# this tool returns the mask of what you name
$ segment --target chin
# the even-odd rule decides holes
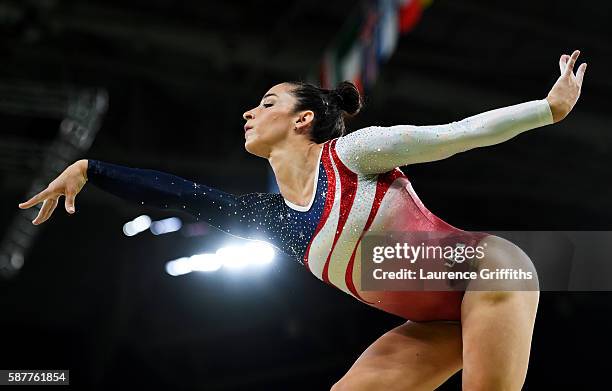
[[[260,150],[260,148],[257,148],[257,143],[251,142],[253,141],[246,140],[245,143],[245,150],[250,153],[256,156],[260,157],[264,157],[263,151]]]

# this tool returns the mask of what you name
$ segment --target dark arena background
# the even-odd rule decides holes
[[[500,145],[472,150],[441,161],[402,167],[426,206],[452,225],[471,230],[542,230],[603,231],[612,229],[612,168],[610,91],[612,87],[612,3],[603,1],[400,1],[389,19],[396,23],[387,29],[371,10],[389,10],[394,2],[318,1],[107,1],[0,0],[0,200],[0,369],[70,369],[70,387],[89,390],[117,389],[122,386],[152,390],[328,390],[375,339],[404,320],[365,305],[321,282],[278,250],[271,264],[172,276],[168,262],[243,242],[186,215],[129,203],[89,185],[76,197],[76,215],[67,215],[62,197],[52,219],[37,227],[30,223],[40,207],[22,211],[16,206],[41,190],[73,161],[86,158],[165,171],[237,194],[274,191],[268,163],[244,151],[243,112],[257,105],[268,88],[285,80],[310,80],[323,84],[344,79],[358,81],[365,94],[365,107],[347,126],[352,129],[373,125],[448,123],[492,109],[545,97],[559,75],[559,55],[581,49],[580,61],[589,63],[580,100],[564,122],[525,133]],[[525,390],[569,389],[596,390],[610,388],[608,360],[610,345],[612,297],[608,291],[542,292]],[[372,42],[368,23],[375,23],[384,37],[384,56],[351,50],[360,42]],[[461,389],[460,372],[439,389]]]

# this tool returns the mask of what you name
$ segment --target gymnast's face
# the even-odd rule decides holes
[[[274,86],[265,93],[261,101],[260,105],[244,113],[242,117],[246,120],[245,129],[245,150],[257,156],[268,158],[272,149],[282,147],[288,143],[293,136],[306,135],[313,115],[312,111],[298,112],[293,111],[297,100],[291,93],[292,85],[288,83],[282,83]]]

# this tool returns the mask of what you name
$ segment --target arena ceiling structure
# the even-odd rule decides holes
[[[0,1],[0,43],[4,55],[0,65],[0,166],[2,237],[8,234],[30,187],[44,184],[37,181],[57,144],[69,107],[99,108],[87,140],[66,156],[72,159],[89,158],[166,171],[236,193],[268,190],[268,162],[248,154],[243,147],[243,112],[256,105],[268,88],[281,81],[307,79],[318,72],[323,53],[361,3],[350,1],[107,1]],[[216,247],[230,237],[208,228],[193,236],[180,234],[124,236],[121,225],[144,212],[159,220],[176,214],[132,206],[96,189],[87,189],[77,197],[77,214],[69,217],[60,206],[51,220],[38,228],[18,273],[0,281],[2,343],[8,347],[1,368],[37,365],[70,367],[74,382],[90,389],[107,389],[121,384],[157,388],[224,390],[307,390],[328,388],[375,338],[398,323],[398,319],[362,305],[320,283],[291,260],[280,255],[271,269],[249,275],[210,275],[168,276],[163,267],[168,260]],[[533,1],[432,1],[413,30],[401,36],[390,60],[381,67],[378,81],[366,96],[366,107],[348,126],[447,123],[502,106],[545,97],[558,76],[558,57],[578,47],[589,66],[582,97],[573,113],[562,123],[514,139],[491,150],[482,148],[443,161],[406,167],[406,172],[425,204],[456,226],[468,229],[610,230],[612,139],[608,93],[612,87],[610,2]],[[580,313],[608,305],[603,293],[590,297],[565,294],[545,296],[534,351],[562,337],[564,330],[550,331],[556,323],[572,324]],[[545,385],[551,351],[535,354],[527,384]],[[88,92],[98,105],[75,104]],[[580,352],[580,346],[569,341],[567,350]],[[565,363],[558,363],[556,371],[571,370]]]

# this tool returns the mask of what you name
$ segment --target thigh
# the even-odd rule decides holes
[[[455,373],[461,369],[462,350],[461,337],[461,325],[457,322],[408,322],[384,334],[365,350],[346,374],[332,387],[332,391],[342,391],[346,390],[355,391],[433,390]]]
[[[524,382],[528,365],[532,335],[540,292],[533,286],[529,286],[531,290],[517,291],[486,291],[470,290],[465,293],[462,303],[462,312],[461,317],[463,340],[463,390],[520,390]],[[493,268],[519,264],[526,268],[531,262],[527,257],[519,248],[499,237],[488,238],[489,251],[483,265]]]

